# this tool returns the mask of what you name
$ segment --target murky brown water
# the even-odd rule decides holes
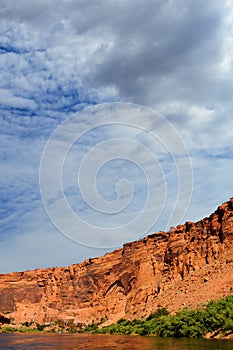
[[[233,350],[233,341],[214,341],[199,339],[182,339],[160,338],[151,337],[129,336],[77,334],[0,334],[0,349],[7,350],[44,350],[48,349],[77,350],[148,350]]]

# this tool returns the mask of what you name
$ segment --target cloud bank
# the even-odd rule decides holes
[[[42,206],[39,184],[39,169],[42,153],[48,139],[56,127],[68,117],[86,107],[105,102],[133,102],[156,110],[163,115],[177,128],[188,148],[193,165],[194,178],[193,197],[185,219],[195,220],[210,213],[218,204],[232,196],[232,173],[233,101],[232,97],[233,85],[232,61],[233,57],[232,16],[233,4],[231,0],[219,1],[150,0],[122,1],[58,0],[52,1],[0,0],[0,131],[1,166],[0,181],[0,266],[1,272],[53,265],[62,265],[79,261],[89,256],[99,255],[106,251],[82,247],[67,240],[50,222]],[[115,188],[109,184],[118,182],[117,173],[123,165],[119,163],[102,170],[101,178],[105,179],[106,187],[99,183],[99,189],[108,200],[113,200]],[[66,172],[66,189],[70,202],[78,210],[84,210],[77,204],[72,185],[77,180]],[[173,184],[177,185],[173,169],[167,161],[166,165],[167,183],[173,199]],[[70,171],[77,172],[75,146],[68,160]],[[128,216],[137,208],[145,193],[137,182],[135,186],[138,201]],[[94,139],[87,137],[80,147],[80,155],[85,154],[92,144]],[[91,124],[91,120],[79,118],[79,126]],[[95,135],[97,141],[104,141],[106,134]],[[139,174],[129,167],[131,175],[138,180]],[[125,137],[130,132],[126,129],[118,132]],[[163,167],[161,154],[158,150],[158,156]],[[131,235],[125,232],[125,242]],[[164,229],[162,220],[158,229]]]

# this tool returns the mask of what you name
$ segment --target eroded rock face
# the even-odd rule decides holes
[[[109,324],[122,317],[130,319],[147,316],[159,307],[164,306],[171,310],[176,310],[185,306],[196,306],[211,299],[215,299],[227,294],[233,293],[233,199],[221,205],[211,216],[195,223],[188,222],[175,228],[171,228],[169,232],[157,232],[138,241],[125,244],[123,248],[107,254],[99,258],[92,259],[67,267],[42,269],[0,275],[0,312],[11,312],[10,317],[14,318],[16,322],[33,321],[41,323],[49,322],[59,319],[73,319],[77,323],[89,324],[93,321],[98,322],[102,319],[106,319]]]

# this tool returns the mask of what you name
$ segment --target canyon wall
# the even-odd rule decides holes
[[[171,311],[175,311],[185,306],[197,307],[211,299],[215,299],[233,293],[233,198],[224,203],[211,216],[201,220],[196,223],[188,222],[175,228],[171,228],[169,232],[157,232],[138,241],[125,244],[123,248],[116,250],[101,257],[87,260],[79,264],[75,264],[67,267],[58,267],[6,274],[0,274],[0,312],[14,319],[16,323],[27,321],[35,321],[39,323],[51,322],[58,319],[67,320],[73,320],[77,323],[85,323],[98,322],[104,319],[106,324],[114,322],[123,317],[129,319],[144,317],[157,310],[158,307],[166,307]]]

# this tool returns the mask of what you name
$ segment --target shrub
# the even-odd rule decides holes
[[[192,337],[197,338],[202,336],[207,332],[211,332],[220,329],[223,331],[233,331],[233,296],[229,296],[218,301],[210,301],[204,309],[196,310],[183,309],[176,315],[170,315],[165,308],[158,309],[157,311],[143,320],[136,319],[132,321],[130,321],[123,319],[118,320],[117,324],[111,325],[95,331],[100,333],[121,334],[137,334],[141,335],[152,334],[156,334],[163,337]]]
[[[47,325],[41,325],[37,323],[36,324],[36,329],[39,331],[43,331],[46,326]]]

